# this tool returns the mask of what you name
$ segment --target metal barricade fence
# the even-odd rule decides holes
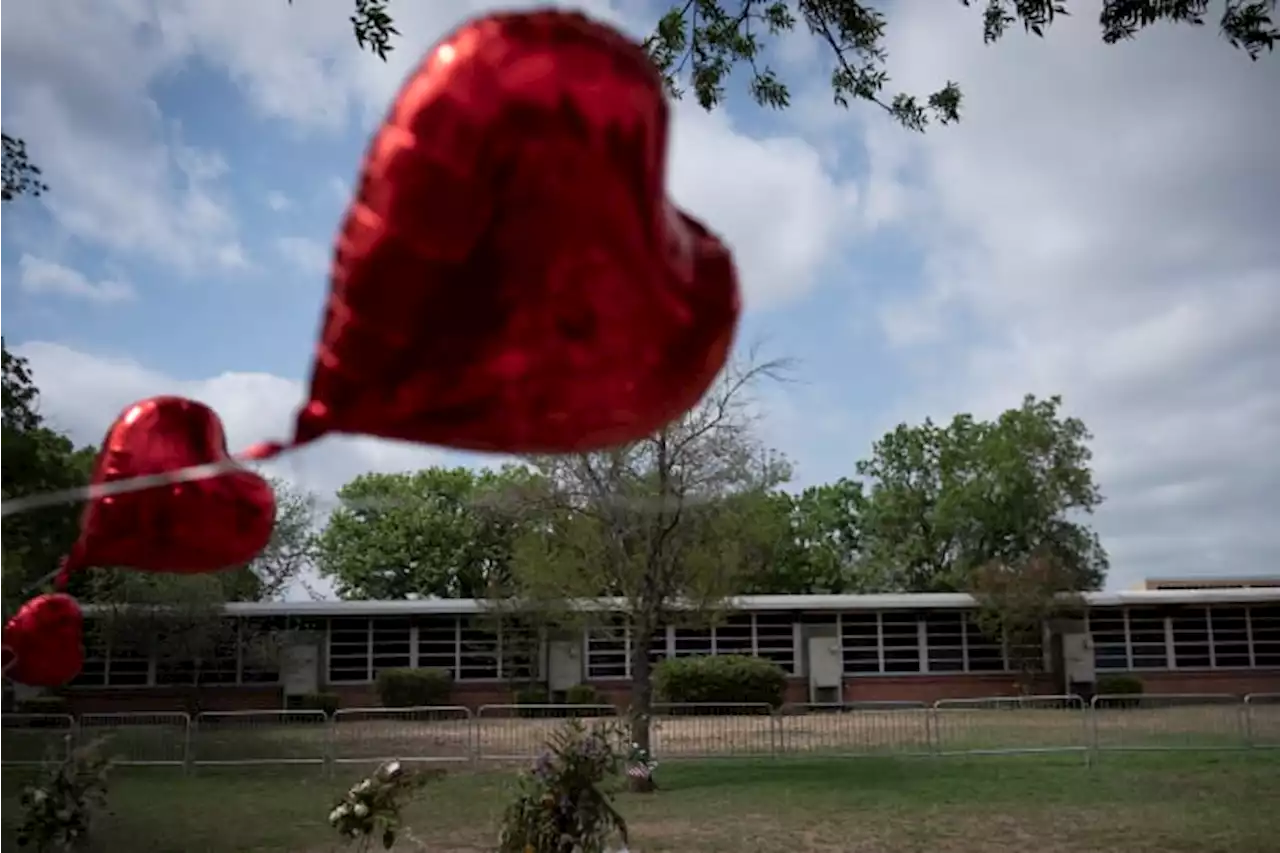
[[[776,745],[779,752],[788,755],[922,755],[930,752],[932,715],[926,703],[905,701],[817,703],[788,704],[779,709],[775,723],[778,734]]]
[[[1244,696],[1244,713],[1245,735],[1250,745],[1256,748],[1280,748],[1280,693],[1255,693]]]
[[[75,720],[72,716],[63,714],[4,714],[0,730],[0,760],[6,766],[37,766],[61,761],[67,757],[73,748],[76,734]]]
[[[1099,695],[1089,703],[1074,695],[999,697],[938,701],[932,706],[909,702],[871,702],[822,705],[790,704],[776,710],[766,704],[655,704],[651,717],[651,749],[658,760],[723,757],[826,755],[954,755],[1143,750],[1280,748],[1280,693],[1257,693],[1241,698],[1224,694],[1177,694]],[[4,714],[1,762],[4,766],[36,766],[64,759],[74,747],[107,735],[107,754],[125,766],[212,766],[372,764],[387,760],[460,764],[476,761],[530,761],[565,720],[619,723],[619,708],[601,705],[485,705],[473,713],[463,706],[343,709],[329,717],[319,710],[204,712],[193,719],[179,712],[85,714],[78,720],[62,714]]]
[[[185,767],[189,758],[191,727],[191,720],[188,714],[181,712],[130,712],[120,713],[84,714],[79,719],[79,744],[84,745],[105,737],[104,752],[114,763],[124,766],[166,766]]]
[[[652,706],[650,744],[653,757],[659,760],[669,760],[682,758],[774,755],[777,751],[774,709],[767,703],[659,703]]]
[[[530,761],[538,755],[549,736],[568,719],[577,719],[589,726],[593,721],[616,720],[619,710],[611,704],[586,704],[580,705],[560,704],[482,705],[474,715],[474,735],[475,755],[478,760],[505,761]]]
[[[1092,703],[1093,748],[1097,750],[1123,750],[1130,751],[1241,748],[1247,746],[1243,720],[1245,707],[1239,696],[1224,694],[1150,694],[1108,695],[1094,696]]]
[[[934,705],[934,751],[938,754],[998,754],[1088,751],[1090,743],[1087,705],[1081,696],[1070,694],[938,700]]]
[[[394,759],[415,763],[455,763],[472,761],[475,753],[473,715],[468,708],[461,706],[421,706],[406,708],[358,708],[337,710],[332,721],[331,758],[334,764],[377,763]]]
[[[193,766],[278,765],[325,765],[330,751],[331,728],[327,715],[321,710],[275,710],[271,711],[248,711],[202,712],[196,718],[191,733],[191,762]]]

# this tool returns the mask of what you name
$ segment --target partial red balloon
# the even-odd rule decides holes
[[[304,443],[328,432],[357,433],[461,448],[505,452],[582,452],[635,440],[660,428],[696,403],[726,362],[739,315],[738,281],[730,252],[705,226],[673,207],[665,194],[668,112],[661,81],[643,49],[604,25],[566,11],[495,14],[465,25],[435,48],[404,85],[366,155],[357,195],[342,225],[308,403],[299,415],[295,442]]]
[[[82,516],[80,536],[63,566],[63,581],[72,571],[91,566],[122,567],[155,572],[204,573],[248,564],[268,543],[275,521],[275,499],[270,485],[257,474],[234,465],[229,472],[186,482],[178,482],[91,500]],[[146,399],[127,408],[111,426],[95,463],[92,484],[106,484],[142,476],[168,474],[191,466],[230,462],[222,423],[212,409],[201,403],[172,395]]]
[[[68,683],[79,674],[84,660],[82,612],[75,598],[61,593],[39,595],[25,603],[5,625],[3,632],[4,676],[16,682],[30,686],[55,687]]]

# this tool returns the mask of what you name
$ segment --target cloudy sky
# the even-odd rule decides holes
[[[1095,433],[1096,472],[1108,500],[1095,521],[1113,560],[1112,588],[1150,576],[1274,573],[1280,565],[1280,328],[1280,61],[1251,62],[1206,30],[1156,28],[1131,44],[1105,48],[1097,37],[1095,2],[1076,3],[1044,42],[1013,33],[999,46],[982,46],[980,11],[936,0],[901,0],[889,7],[891,72],[902,89],[930,92],[948,79],[960,81],[967,100],[962,124],[920,136],[892,126],[872,109],[833,107],[820,48],[799,35],[777,45],[772,59],[794,90],[791,110],[765,114],[741,96],[741,79],[726,109],[712,115],[678,104],[669,185],[675,198],[725,236],[737,252],[748,297],[744,339],[798,360],[797,381],[766,394],[769,437],[797,461],[801,485],[848,475],[876,437],[895,423],[965,411],[991,416],[1031,393],[1060,395]],[[477,2],[392,4],[402,36],[388,64],[356,49],[349,27],[350,0],[49,0],[9,5],[3,20],[3,127],[26,138],[52,189],[45,198],[5,205],[3,225],[4,335],[33,365],[47,419],[82,442],[96,442],[122,406],[160,392],[206,400],[222,415],[233,446],[287,435],[308,369],[323,296],[329,249],[364,143],[410,64],[451,27],[486,6]],[[481,459],[372,440],[332,439],[282,462],[279,472],[326,496],[356,473]],[[655,22],[663,4],[592,1],[586,8],[641,36]]]

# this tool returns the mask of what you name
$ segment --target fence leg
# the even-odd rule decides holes
[[[192,771],[192,729],[195,722],[189,717],[184,728],[182,754],[182,771],[183,775],[190,775]]]

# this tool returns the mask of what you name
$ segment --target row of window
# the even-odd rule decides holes
[[[1091,611],[1089,625],[1094,644],[1096,665],[1099,670],[1234,669],[1280,667],[1280,605],[1163,608],[1143,607]]]
[[[797,625],[822,626],[823,632],[832,631],[840,638],[844,672],[848,675],[899,674],[928,672],[951,673],[1002,671],[1008,667],[1003,645],[984,636],[967,613],[956,611],[921,613],[893,611],[844,614],[803,614],[798,621],[794,614],[736,614],[710,630],[675,627],[659,631],[648,652],[652,663],[668,657],[743,654],[770,659],[792,674],[796,672],[797,644],[804,631],[797,632]],[[587,679],[630,678],[630,633],[621,625],[589,632],[587,639]]]
[[[536,630],[509,622],[499,630],[491,616],[417,616],[413,617],[338,617],[314,620],[228,620],[207,660],[181,662],[123,649],[90,647],[76,686],[151,686],[267,684],[279,681],[278,655],[271,654],[271,636],[282,628],[316,630],[327,636],[327,683],[367,683],[387,668],[415,667],[447,669],[459,681],[528,679],[538,675],[539,643]],[[818,626],[840,638],[844,673],[849,676],[1007,671],[1011,666],[1005,644],[984,634],[966,611],[886,612],[733,614],[713,628],[668,627],[657,631],[648,651],[652,663],[670,657],[740,654],[771,659],[788,672],[797,673],[804,625]],[[1280,667],[1280,605],[1165,608],[1142,607],[1095,610],[1089,616],[1098,669],[1106,671]],[[620,622],[588,631],[584,639],[587,680],[630,678],[631,632]]]
[[[279,620],[226,619],[202,646],[208,646],[210,654],[198,661],[181,659],[180,655],[153,655],[146,651],[128,648],[95,637],[91,630],[86,637],[86,656],[80,673],[71,685],[80,687],[208,686],[228,686],[248,684],[271,684],[279,682],[280,676],[274,633],[285,625]]]

